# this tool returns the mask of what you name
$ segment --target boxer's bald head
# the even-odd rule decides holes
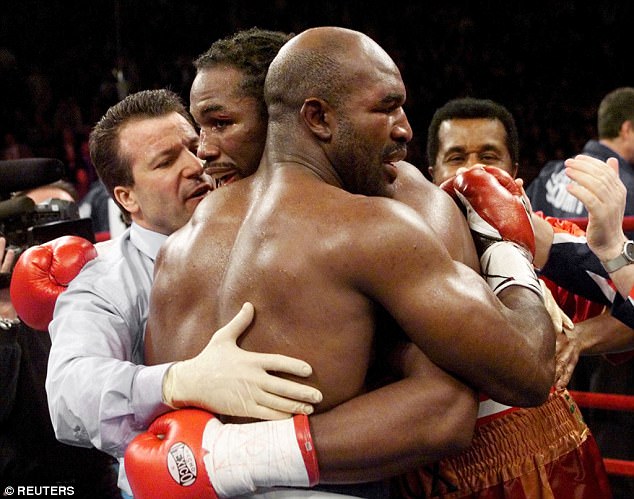
[[[349,29],[333,27],[321,27],[307,30],[285,44],[270,65],[265,84],[265,97],[269,114],[269,121],[266,158],[272,163],[296,162],[302,164],[309,163],[321,171],[321,176],[351,192],[367,195],[386,195],[387,187],[395,178],[395,163],[405,158],[406,146],[412,135],[411,128],[402,107],[406,97],[405,87],[396,64],[378,44],[366,35]]]
[[[286,112],[300,109],[306,99],[313,97],[321,99],[336,107],[343,103],[345,98],[369,78],[374,79],[381,77],[381,74],[401,76],[398,69],[388,54],[373,40],[363,33],[340,27],[320,27],[308,29],[296,36],[284,45],[270,65],[265,85],[265,97],[271,118],[277,119]]]

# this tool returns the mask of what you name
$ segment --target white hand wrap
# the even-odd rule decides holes
[[[292,418],[276,421],[261,422],[252,424],[222,424],[219,420],[214,418],[206,426],[203,436],[202,448],[209,453],[203,458],[211,482],[219,497],[231,497],[255,491],[259,487],[268,487],[279,485],[309,487],[309,477],[299,444]]]
[[[530,259],[530,255],[527,250],[514,243],[506,241],[501,241],[490,245],[481,256],[480,260],[482,275],[496,295],[509,286],[519,285],[530,289],[537,293],[543,299],[542,289]]]

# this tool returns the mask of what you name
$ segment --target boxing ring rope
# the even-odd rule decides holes
[[[634,412],[634,396],[627,395],[600,393],[576,391],[569,391],[579,407],[584,408],[625,411]],[[611,475],[617,475],[629,477],[634,477],[634,461],[623,460],[604,457],[603,460],[607,473]]]
[[[617,410],[634,412],[634,396],[630,395],[610,394],[592,392],[570,391],[571,394],[579,406],[583,407],[610,410]]]
[[[630,395],[613,394],[575,391],[570,391],[571,395],[577,403],[579,407],[597,409],[634,412],[634,396]],[[616,459],[604,457],[603,459],[606,470],[609,475],[616,475],[634,478],[634,461]],[[623,228],[625,232],[634,232],[634,216],[624,217],[623,224]],[[588,222],[587,218],[569,218],[568,220],[574,223],[585,230]]]
[[[625,216],[623,222],[623,228],[625,232],[634,232],[634,216]],[[585,230],[587,226],[588,220],[587,218],[567,218],[566,220],[574,223],[580,227]]]

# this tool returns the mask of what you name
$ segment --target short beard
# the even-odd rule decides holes
[[[346,119],[340,122],[336,162],[334,166],[342,180],[344,189],[353,194],[358,194],[368,196],[376,196],[389,197],[389,191],[383,170],[383,164],[384,150],[378,158],[376,153]]]

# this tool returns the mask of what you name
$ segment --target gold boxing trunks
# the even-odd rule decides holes
[[[515,410],[476,428],[472,445],[464,452],[396,478],[393,482],[392,497],[404,498],[483,499],[612,499],[608,479],[598,447],[582,417],[578,407],[568,392],[565,390],[551,393],[547,402],[539,407]]]

